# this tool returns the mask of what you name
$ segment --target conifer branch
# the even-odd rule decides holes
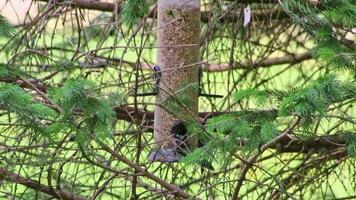
[[[261,146],[261,147],[259,150],[259,152],[252,156],[244,163],[242,168],[240,174],[239,178],[233,193],[232,200],[237,200],[242,185],[245,179],[247,173],[250,168],[257,159],[264,151],[272,146],[273,146],[288,135],[288,134],[292,132],[295,127],[297,126],[300,121],[300,118],[298,118],[293,124],[289,126],[286,130],[271,141]]]

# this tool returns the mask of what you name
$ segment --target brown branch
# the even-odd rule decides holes
[[[326,135],[313,137],[306,139],[302,139],[294,138],[290,135],[287,135],[279,140],[279,142],[271,146],[270,148],[275,149],[280,152],[287,153],[291,152],[300,153],[307,153],[311,151],[312,149],[314,153],[317,153],[323,151],[329,151],[341,148],[345,148],[346,144],[345,135],[343,134],[339,134],[335,135]],[[346,156],[346,150],[345,153],[343,156]]]
[[[148,111],[142,110],[139,109],[135,111],[135,108],[130,106],[117,106],[112,109],[115,111],[117,119],[124,120],[130,122],[135,122],[133,121],[140,122],[144,117],[149,123],[147,124],[152,125],[153,125],[154,114],[152,111]],[[136,111],[136,115],[135,113]]]
[[[32,89],[32,86],[29,84],[31,84],[37,88],[39,90],[43,92],[46,92],[47,90],[47,86],[43,84],[38,80],[34,79],[29,79],[25,81],[18,77],[11,77],[7,76],[9,77],[2,77],[0,78],[0,82],[8,83],[12,83],[16,84],[20,87],[25,88]]]
[[[256,22],[260,21],[269,20],[275,20],[289,18],[289,15],[284,11],[280,9],[258,9],[256,10],[252,10],[251,12],[252,22],[256,21]],[[240,12],[230,12],[225,15],[220,17],[218,21],[221,23],[226,23],[224,22],[231,23],[236,22],[242,18],[239,17],[242,13]],[[201,14],[201,21],[205,23],[211,22],[214,17],[218,17],[219,16],[214,16],[214,13],[210,11],[202,11]]]
[[[228,63],[214,64],[209,64],[207,68],[204,64],[202,68],[204,71],[211,72],[220,72],[235,69],[250,69],[265,68],[283,64],[294,64],[302,62],[308,60],[313,59],[313,55],[312,52],[305,52],[297,54],[289,55],[284,55],[286,56],[268,58],[259,60],[252,63],[245,62],[237,63],[233,63],[232,68]],[[119,59],[113,58],[108,58],[101,56],[96,56],[103,61],[100,64],[86,65],[87,69],[94,68],[104,68],[111,65],[119,65],[123,63],[127,64],[132,67],[139,66],[143,69],[148,70],[152,70],[153,64],[151,65],[144,63],[139,64],[141,65],[136,65],[127,61],[123,61],[123,62]]]
[[[294,138],[293,139],[290,135],[286,135],[280,139],[281,140],[268,148],[276,149],[280,152],[284,153],[289,152],[296,152],[307,153],[311,148],[316,152],[327,149],[333,149],[344,146],[346,144],[345,140],[342,135],[320,136],[305,140]],[[126,121],[134,123],[142,123],[142,119],[145,119],[146,121],[145,125],[149,127],[153,125],[154,113],[151,111],[139,109],[135,109],[134,107],[125,105],[127,106],[117,106],[112,108],[116,114],[117,119]],[[205,121],[209,118],[219,115],[233,113],[231,112],[200,112],[199,117]],[[29,85],[27,85],[19,79],[8,78],[6,79],[1,79],[0,82],[15,83],[22,87],[32,89]],[[38,82],[34,80],[29,82],[33,83],[39,89],[45,93],[47,88],[42,88],[43,85]],[[147,131],[153,131],[150,127]]]
[[[33,189],[37,191],[40,191],[44,193],[52,196],[58,199],[69,200],[87,200],[87,198],[84,198],[79,196],[72,193],[66,192],[62,190],[55,190],[54,188],[50,187],[49,187],[31,179],[23,177],[4,168],[0,168],[0,180],[2,180],[20,184],[28,187]]]
[[[301,139],[293,137],[288,134],[286,134],[278,140],[278,142],[272,144],[268,148],[277,150],[282,153],[308,153],[312,148],[315,153],[326,150],[333,150],[337,148],[341,148],[345,147],[346,143],[345,137],[343,134],[333,135],[328,135],[312,137],[307,139]],[[133,119],[137,122],[143,119],[144,115],[148,122],[148,126],[153,126],[154,114],[152,111],[138,110],[136,115],[134,115],[135,110],[134,107],[126,106],[121,107],[115,107],[114,110],[116,112],[117,118],[125,121],[134,122]],[[228,114],[233,112],[200,112],[199,117],[203,119],[212,117],[224,114]],[[146,131],[152,131],[151,129]]]
[[[305,159],[292,170],[294,171],[280,182],[283,183],[278,185],[282,186],[283,184],[283,188],[274,190],[274,192],[270,195],[269,199],[273,200],[278,199],[280,199],[280,196],[282,191],[286,191],[293,186],[294,186],[305,178],[309,173],[311,171],[317,167],[319,167],[323,165],[328,161],[329,161],[335,157],[339,157],[340,158],[340,154],[343,155],[345,151],[336,150],[335,152],[331,152],[318,157],[310,162],[306,162],[311,158],[311,153],[307,155]],[[346,159],[339,159],[339,161],[333,164],[340,165],[343,160],[345,160]],[[327,173],[327,171],[321,170],[319,171],[324,171],[324,173]]]
[[[356,50],[356,42],[352,40],[347,39],[343,37],[339,40],[343,45],[344,45],[349,48],[353,50]]]
[[[115,8],[116,5],[114,3],[102,2],[101,2],[97,0],[70,0],[72,1],[68,1],[60,2],[60,4],[66,3],[82,9],[95,10],[109,12],[113,12]],[[45,2],[49,2],[49,0],[37,0],[40,1]],[[122,8],[118,8],[119,11]]]
[[[345,146],[346,142],[342,134],[336,135],[321,136],[315,137],[305,140],[300,139],[291,137],[290,135],[286,135],[280,139],[278,143],[276,143],[269,147],[269,148],[278,150],[280,153],[295,152],[307,153],[311,149],[317,152],[327,149],[333,149]],[[135,108],[131,106],[117,106],[113,108],[113,109],[116,114],[117,119],[126,121],[134,123],[142,123],[142,119],[144,119],[148,122],[146,124],[148,127],[153,125],[154,113],[151,111],[139,109],[135,110]],[[233,113],[231,112],[200,112],[199,116],[204,122],[208,118],[213,117],[219,115]],[[24,82],[20,82],[20,79],[8,78],[1,78],[0,82],[15,83],[22,87],[32,89],[29,85],[24,84]],[[33,84],[39,89],[43,89],[44,94],[46,91],[39,82],[34,81],[29,81]],[[152,129],[147,129],[147,131],[152,131]]]
[[[176,196],[182,198],[187,199],[191,197],[192,196],[185,192],[177,186],[169,183],[157,176],[149,172],[144,168],[131,161],[127,158],[126,157],[119,154],[115,151],[103,143],[99,141],[97,141],[105,151],[109,152],[110,154],[116,158],[140,173],[141,173],[141,175],[146,177],[159,184],[166,189]]]
[[[121,11],[121,4],[110,3],[106,2],[102,2],[95,0],[71,0],[73,1],[68,1],[67,5],[71,5],[81,9],[96,10],[106,12],[112,12],[115,10]],[[279,9],[263,9],[261,10],[252,10],[252,18],[255,20],[267,20],[280,19],[289,17],[283,10]],[[236,22],[237,18],[241,13],[229,13],[218,20],[221,22]],[[261,4],[272,3],[277,3],[277,0],[240,0],[236,2],[243,3],[257,3]],[[212,20],[213,14],[211,11],[201,11],[201,21],[207,23]],[[148,18],[155,18],[158,14],[156,12],[152,12],[147,15]],[[49,2],[49,0],[37,0],[44,2]],[[60,4],[64,5],[62,2]]]
[[[70,1],[67,2],[69,2],[74,6],[84,9],[95,10],[101,11],[110,12],[114,11],[116,5],[114,4],[116,3],[101,2],[97,0],[74,0]],[[267,3],[276,3],[279,1],[275,0],[236,0],[237,2],[242,3],[258,3],[262,4]],[[49,0],[37,0],[40,1],[45,2],[49,2]],[[120,5],[118,5],[118,10],[121,10]],[[234,0],[230,0],[228,1],[232,1]]]
[[[269,58],[254,62],[255,63],[249,63],[245,62],[241,63],[233,63],[232,67],[229,66],[229,64],[211,64],[207,67],[204,67],[203,69],[210,72],[217,72],[230,70],[235,69],[255,69],[263,67],[270,67],[275,65],[288,64],[294,64],[302,62],[306,60],[309,60],[313,58],[313,56],[311,52],[306,52],[304,53],[297,54],[291,55],[285,55],[285,56]]]
[[[296,127],[300,120],[300,118],[297,119],[297,120],[282,133],[276,137],[271,141],[261,146],[260,151],[257,153],[253,155],[244,163],[242,168],[240,174],[239,178],[233,193],[232,200],[235,200],[239,199],[238,195],[239,195],[240,190],[245,179],[246,175],[248,171],[253,165],[253,164],[257,159],[264,151],[272,146],[276,145],[279,141],[286,137],[287,135],[291,133],[294,128]]]
[[[328,159],[336,159],[341,160],[347,156],[347,152],[345,147],[347,142],[346,143],[345,137],[348,135],[344,134],[332,135],[318,136],[303,140],[303,139],[294,138],[290,135],[291,131],[295,128],[299,121],[300,120],[296,120],[291,126],[273,140],[265,144],[260,148],[260,152],[250,157],[243,165],[238,182],[235,188],[232,199],[239,199],[238,195],[241,188],[246,175],[248,171],[253,165],[253,164],[262,153],[267,149],[276,149],[280,153],[292,153],[290,152],[299,153],[309,153],[328,152],[327,155]],[[334,152],[335,153],[329,153]]]

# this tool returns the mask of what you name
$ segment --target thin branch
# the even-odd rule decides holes
[[[144,176],[150,179],[159,184],[166,189],[172,192],[172,194],[178,197],[181,197],[186,199],[191,197],[192,196],[185,192],[177,186],[167,182],[159,177],[149,172],[144,168],[131,161],[127,158],[126,157],[119,154],[101,141],[97,141],[101,146],[104,150],[108,152],[113,156],[127,165],[131,167],[142,174],[142,176]]]
[[[73,0],[68,2],[72,5],[82,9],[95,10],[101,11],[110,12],[114,11],[116,6],[118,6],[118,9],[116,10],[121,10],[120,6],[118,3],[117,5],[114,3],[102,2],[95,0]],[[270,3],[277,3],[277,0],[236,0],[236,2],[241,3],[257,3],[261,4]],[[40,1],[44,2],[48,2],[51,0],[37,0]],[[120,3],[122,2],[120,1],[119,1]],[[233,0],[228,0],[231,1]]]
[[[287,55],[279,57],[275,57],[258,60],[251,63],[246,61],[237,63],[232,63],[232,68],[228,63],[212,64],[207,65],[202,65],[202,70],[209,72],[219,72],[226,71],[234,69],[249,69],[266,68],[284,64],[296,64],[305,61],[313,59],[313,55],[312,52],[305,52],[303,53]],[[101,59],[101,62],[89,64],[83,64],[87,69],[96,68],[104,68],[109,66],[118,65],[124,63],[135,68],[135,64],[128,61],[123,61],[119,59],[113,58],[108,58],[101,56],[95,56],[99,59]],[[146,70],[152,70],[152,64],[140,63],[139,67]]]
[[[37,191],[40,191],[44,193],[52,196],[58,199],[69,200],[87,200],[87,198],[81,197],[72,193],[67,192],[62,190],[56,190],[53,188],[42,184],[34,180],[27,178],[24,177],[10,171],[4,168],[0,168],[0,180],[2,180],[20,184],[28,187],[33,189]]]
[[[239,179],[237,184],[233,193],[232,200],[237,200],[240,190],[245,179],[245,177],[248,171],[253,165],[253,164],[257,159],[264,151],[272,146],[273,146],[288,135],[288,134],[292,132],[293,130],[298,124],[300,120],[300,118],[297,119],[299,120],[295,120],[295,122],[282,133],[275,138],[271,141],[261,146],[260,151],[252,156],[244,163],[240,173]]]
[[[203,69],[210,72],[218,72],[230,70],[235,69],[255,69],[263,67],[269,67],[277,65],[286,64],[294,64],[309,60],[313,58],[313,56],[311,52],[305,52],[299,54],[280,56],[282,57],[277,57],[269,58],[258,61],[256,61],[252,63],[245,62],[239,63],[233,63],[232,67],[229,66],[229,64],[223,64],[225,63],[219,64],[211,64]]]
[[[82,9],[94,10],[110,12],[113,12],[116,6],[116,4],[114,3],[102,2],[95,0],[74,0],[70,1],[67,1],[66,3]],[[52,2],[49,0],[39,0],[37,1],[48,2]],[[117,10],[121,10],[120,8]],[[62,1],[61,4],[63,4]]]
[[[113,12],[116,10],[121,11],[121,2],[117,4],[113,3],[104,2],[100,2],[95,0],[72,0],[67,3],[67,5],[71,5],[83,9],[94,10],[106,12]],[[252,11],[253,19],[258,21],[261,20],[268,20],[288,18],[289,17],[283,10],[279,9],[261,9]],[[218,19],[221,23],[226,22],[232,23],[236,21],[237,17],[242,13],[229,13]],[[209,11],[201,11],[201,21],[207,23],[211,20],[213,16],[213,12],[208,10]],[[257,3],[262,4],[277,3],[277,1],[275,0],[261,1],[263,0],[240,0],[236,3]],[[154,18],[158,15],[154,12],[148,14],[147,18]],[[44,2],[49,2],[49,0],[38,0]],[[58,5],[66,5],[62,3]]]

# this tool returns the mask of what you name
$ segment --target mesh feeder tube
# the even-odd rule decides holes
[[[154,116],[154,130],[155,150],[150,153],[149,160],[153,161],[170,162],[174,162],[180,159],[178,151],[179,146],[175,140],[172,128],[179,120],[190,120],[198,118],[198,91],[194,85],[197,86],[199,75],[199,62],[200,56],[199,52],[200,30],[200,0],[158,0],[157,35],[157,46],[159,46],[157,53],[157,63],[162,72],[158,87],[158,92],[156,98],[156,103],[163,106],[156,106]],[[197,147],[197,139],[191,133],[186,141],[188,147],[193,148]],[[189,99],[189,103],[180,106],[176,104],[183,95],[187,95],[183,98]]]

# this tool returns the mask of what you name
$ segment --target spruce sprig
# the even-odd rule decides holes
[[[281,1],[283,7],[288,14],[292,17],[294,21],[306,30],[310,35],[316,39],[317,45],[315,49],[315,56],[325,61],[326,61],[326,66],[331,69],[344,70],[351,70],[356,75],[356,56],[354,52],[355,51],[354,47],[351,47],[343,42],[344,32],[347,31],[351,32],[351,30],[356,24],[356,5],[355,1],[349,0],[341,0],[333,1],[325,0],[317,1],[315,5],[309,1],[300,0],[296,1],[293,0]]]
[[[238,150],[243,150],[243,152],[250,152],[258,149],[260,145],[266,143],[274,138],[278,135],[278,120],[285,118],[286,119],[293,115],[298,115],[301,119],[301,123],[306,127],[316,122],[315,119],[325,117],[329,107],[333,104],[356,98],[356,82],[342,82],[332,75],[328,75],[314,81],[305,87],[292,89],[288,91],[282,90],[265,90],[263,91],[251,89],[240,91],[235,95],[236,100],[240,101],[251,98],[274,99],[277,104],[276,109],[266,110],[245,110],[217,116],[208,120],[205,129],[209,136],[204,138],[206,144],[203,148],[195,151],[182,161],[189,163],[199,163],[200,160],[212,160],[217,159],[226,163],[231,159],[231,155]],[[348,142],[350,151],[354,149],[355,143],[351,140]]]
[[[149,6],[146,0],[128,0],[124,6],[123,5],[122,14],[122,21],[130,26],[134,25],[136,23],[137,19],[142,17],[146,15],[147,14],[149,10]]]
[[[10,23],[4,16],[0,15],[0,38],[6,37],[4,38],[9,38],[13,36],[14,36],[15,32],[16,32],[16,28],[11,24]]]
[[[21,126],[29,130],[33,130],[42,134],[47,134],[46,130],[47,124],[52,122],[56,119],[58,115],[55,111],[48,107],[40,103],[37,103],[32,96],[23,90],[19,87],[15,85],[6,83],[0,85],[0,109],[14,115],[16,117],[16,121],[21,124]]]
[[[94,137],[103,138],[110,137],[112,134],[113,126],[112,126],[115,114],[113,111],[109,100],[105,98],[101,98],[95,90],[96,86],[94,83],[88,80],[79,78],[77,79],[68,79],[61,88],[53,88],[51,92],[50,91],[52,97],[57,104],[61,106],[63,113],[61,113],[61,122],[66,124],[77,132],[76,138],[78,142],[85,142],[92,134]]]

